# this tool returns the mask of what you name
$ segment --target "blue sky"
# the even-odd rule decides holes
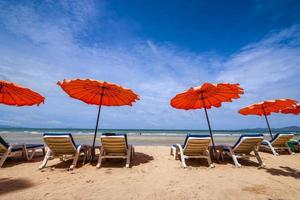
[[[300,2],[288,0],[258,1],[123,1],[118,0],[106,1],[49,1],[0,1],[0,78],[26,85],[46,96],[46,103],[38,107],[26,107],[18,108],[1,105],[0,123],[13,126],[94,128],[97,107],[87,105],[80,101],[69,98],[55,83],[60,80],[78,78],[92,78],[114,82],[133,89],[142,98],[132,107],[104,107],[102,114],[100,127],[105,128],[138,128],[207,129],[204,110],[186,111],[170,108],[169,101],[174,95],[193,86],[197,86],[205,82],[239,82],[245,90],[245,95],[231,103],[224,103],[221,108],[208,110],[213,129],[235,129],[249,127],[265,127],[265,119],[254,116],[241,116],[237,113],[238,109],[249,104],[264,100],[278,98],[292,98],[300,100],[299,84],[300,66],[300,11]],[[299,116],[274,114],[270,118],[271,127],[299,125]]]

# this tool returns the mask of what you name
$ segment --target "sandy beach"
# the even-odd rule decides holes
[[[124,168],[124,162],[120,161],[114,161],[106,162],[101,169],[96,169],[95,165],[87,164],[83,165],[79,164],[75,170],[71,171],[66,170],[71,162],[62,162],[57,159],[51,160],[46,168],[41,171],[37,170],[42,158],[40,155],[30,162],[23,162],[22,159],[9,159],[0,171],[0,199],[4,200],[7,199],[297,199],[300,195],[300,186],[299,182],[300,176],[300,154],[292,155],[281,155],[276,157],[268,153],[260,153],[266,165],[266,168],[259,168],[252,158],[248,161],[242,161],[243,168],[235,168],[231,160],[228,158],[221,162],[216,164],[215,168],[209,169],[205,160],[192,160],[188,162],[188,168],[183,169],[179,161],[172,158],[169,154],[169,148],[161,146],[136,146],[136,156],[131,168]]]

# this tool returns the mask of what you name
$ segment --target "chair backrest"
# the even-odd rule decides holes
[[[111,155],[126,155],[128,147],[127,139],[127,135],[125,134],[106,133],[103,133],[101,136],[101,142],[102,146],[104,149],[106,154]]]
[[[8,149],[9,148],[9,144],[0,136],[0,153],[5,153]]]
[[[76,153],[76,145],[71,134],[72,133],[44,133],[43,137],[44,141],[51,150],[55,155],[72,155]]]
[[[183,147],[183,151],[185,155],[198,155],[208,150],[208,147],[211,141],[211,137],[208,135],[203,135],[187,134]]]
[[[294,135],[290,133],[277,133],[275,136],[270,142],[271,143],[273,147],[282,147],[286,146],[288,141],[294,137]]]
[[[234,148],[232,148],[235,153],[241,153],[248,154],[254,150],[254,148],[258,147],[263,140],[264,138],[262,134],[257,134],[253,135],[245,134],[246,135],[241,135],[240,137],[233,147]]]

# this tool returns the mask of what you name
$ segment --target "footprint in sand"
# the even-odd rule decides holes
[[[94,183],[94,181],[92,180],[87,180],[86,183]]]
[[[266,195],[267,193],[268,188],[266,186],[262,185],[255,185],[247,187],[246,187],[241,190],[246,191],[257,194],[262,194]]]

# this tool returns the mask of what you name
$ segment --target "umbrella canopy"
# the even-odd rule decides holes
[[[32,89],[26,88],[15,83],[10,82],[2,80],[0,80],[0,103],[3,104],[13,106],[26,106],[39,105],[44,102],[45,98],[38,93],[31,90]]]
[[[204,108],[210,134],[212,138],[213,147],[215,150],[213,137],[209,119],[208,117],[207,110],[213,107],[220,107],[223,102],[232,102],[232,99],[238,99],[244,92],[244,91],[239,84],[222,83],[216,84],[208,83],[204,83],[203,85],[196,87],[191,88],[188,90],[178,94],[172,99],[170,103],[173,108],[188,110],[193,109],[200,109]]]
[[[282,110],[281,113],[286,114],[292,114],[296,115],[300,114],[300,104],[299,103],[294,106],[293,107]]]
[[[125,105],[132,106],[132,103],[139,99],[138,95],[131,90],[127,88],[122,87],[116,84],[103,81],[94,80],[90,79],[77,79],[73,80],[66,80],[57,83],[69,96],[73,98],[78,99],[88,104],[96,105],[100,105],[101,100],[101,105],[108,106],[123,106]]]
[[[130,89],[122,87],[119,85],[112,83],[90,79],[76,79],[72,80],[66,80],[56,83],[71,97],[80,100],[88,104],[93,105],[97,105],[99,106],[94,136],[93,143],[92,159],[93,159],[95,142],[97,133],[100,114],[102,105],[107,106],[126,106],[124,105],[132,106],[132,102],[133,103],[139,100],[139,96]]]
[[[295,105],[296,105],[297,101],[290,99],[276,99],[274,100],[269,100],[253,104],[243,108],[238,111],[240,114],[245,115],[256,115],[260,116],[264,115],[264,116],[266,120],[269,131],[271,137],[272,139],[272,134],[271,130],[267,116],[271,114],[272,113],[278,113],[282,110],[292,107]]]

